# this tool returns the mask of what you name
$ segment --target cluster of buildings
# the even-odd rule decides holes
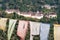
[[[53,8],[57,8],[57,5],[52,5],[52,6],[47,4],[45,5],[40,6],[43,8],[49,9]]]
[[[43,18],[44,14],[43,12],[38,12],[40,11],[34,12],[31,11],[27,12],[21,12],[17,9],[18,10],[10,9],[6,9],[6,11],[5,12],[9,14],[14,13],[14,12],[18,14],[19,15],[23,15],[21,16],[28,17],[40,19]],[[46,13],[45,17],[50,18],[52,18],[57,17],[56,13],[52,12],[51,12],[47,14]]]

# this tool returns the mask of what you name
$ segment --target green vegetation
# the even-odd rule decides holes
[[[20,9],[20,11],[34,11],[41,10],[41,5],[49,4],[50,5],[60,5],[60,0],[0,0],[0,4],[2,4],[1,10],[2,8],[3,10],[7,8],[10,9]]]
[[[60,6],[58,6],[57,10],[56,8],[57,18],[59,25],[60,23]]]

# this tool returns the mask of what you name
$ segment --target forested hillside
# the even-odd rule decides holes
[[[36,10],[41,10],[41,5],[49,4],[49,5],[60,5],[60,0],[0,0],[0,3],[2,5],[2,9],[10,8],[9,9],[20,9],[20,11],[36,11]],[[0,6],[1,7],[1,6]],[[0,9],[1,9],[1,8]]]

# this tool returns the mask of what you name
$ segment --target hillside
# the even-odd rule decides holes
[[[4,9],[8,9],[6,8],[11,9],[20,9],[20,11],[32,11],[41,10],[41,6],[46,4],[51,5],[60,5],[60,0],[0,0],[0,10],[1,8]],[[2,4],[2,8],[1,6]]]

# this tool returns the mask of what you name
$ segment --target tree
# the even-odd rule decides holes
[[[56,8],[57,16],[57,20],[60,25],[60,6],[58,6],[57,10]]]

